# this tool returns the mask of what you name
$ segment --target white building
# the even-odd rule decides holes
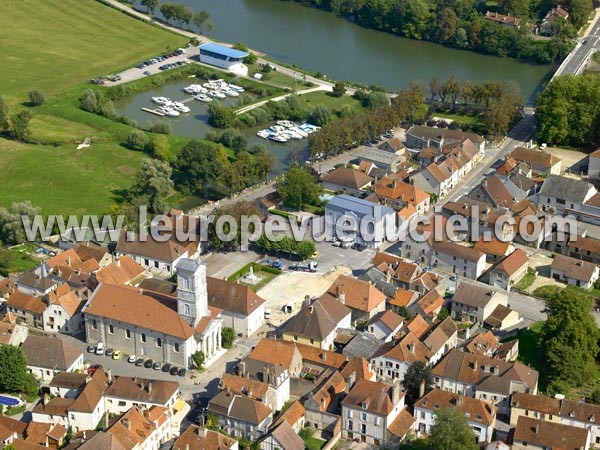
[[[206,43],[199,46],[199,62],[226,69],[239,75],[246,76],[248,75],[248,67],[242,63],[244,58],[248,56],[247,52],[242,51],[222,45],[214,43]]]
[[[84,360],[82,352],[70,344],[61,339],[50,337],[46,337],[29,335],[21,347],[26,357],[29,371],[43,383],[48,383],[60,372],[73,372],[82,370]]]

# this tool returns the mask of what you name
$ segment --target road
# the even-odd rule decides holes
[[[600,50],[600,12],[596,11],[595,16],[591,24],[580,39],[574,50],[567,56],[559,68],[558,68],[553,77],[569,74],[580,74],[583,70],[588,59],[594,51]]]

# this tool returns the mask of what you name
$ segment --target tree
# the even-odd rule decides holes
[[[6,243],[15,244],[22,243],[26,241],[25,231],[23,227],[23,216],[27,216],[32,223],[34,216],[41,214],[41,209],[33,206],[29,200],[21,202],[13,202],[9,208],[0,208],[0,240]]]
[[[450,43],[453,39],[456,32],[457,18],[456,14],[451,8],[447,7],[440,10],[437,17],[437,41],[443,43]]]
[[[32,117],[32,113],[28,110],[21,110],[15,114],[10,117],[9,133],[13,139],[23,142],[27,142],[31,137],[31,132],[29,127],[29,123]]]
[[[230,128],[234,126],[235,120],[235,115],[232,109],[228,107],[222,105],[218,102],[214,101],[209,104],[208,113],[209,111],[209,116],[208,120],[209,124],[216,128]]]
[[[438,450],[477,450],[479,447],[476,441],[474,432],[459,409],[453,408],[444,408],[437,410],[435,416],[435,422],[431,429],[428,439],[429,446],[433,449]]]
[[[232,347],[233,342],[235,338],[235,334],[233,329],[229,327],[223,327],[221,333],[222,348],[229,349]]]
[[[320,188],[313,176],[306,168],[300,167],[293,167],[285,174],[282,182],[278,185],[277,189],[282,199],[283,203],[287,206],[301,210],[305,204],[313,204],[317,202],[319,197]]]
[[[165,135],[158,135],[153,138],[152,145],[152,154],[154,158],[164,161],[168,162],[171,158],[170,149],[170,145],[168,139]]]
[[[431,391],[433,384],[433,378],[431,372],[431,368],[421,361],[415,361],[407,370],[404,377],[403,385],[406,395],[406,400],[407,404],[412,405],[423,395]]]
[[[150,212],[157,213],[165,211],[166,207],[166,199],[171,194],[173,187],[173,181],[171,180],[172,170],[169,164],[156,159],[147,158],[142,161],[142,166],[136,175],[134,184],[131,189],[130,193],[134,196],[139,197],[146,197],[148,200],[148,208]]]
[[[235,251],[240,247],[241,239],[240,227],[242,215],[249,216],[258,215],[259,212],[252,202],[240,201],[228,206],[223,206],[214,210],[213,214],[216,219],[208,225],[208,244],[210,248],[220,251]],[[218,234],[216,224],[220,216],[229,216],[235,221],[237,231],[231,240],[224,241]],[[232,231],[229,223],[224,221],[222,231],[226,236]],[[250,232],[255,231],[251,229]]]
[[[255,154],[256,162],[256,176],[267,181],[268,176],[272,170],[275,164],[275,160],[272,154],[268,153],[268,152],[264,147],[260,147]]]
[[[141,0],[141,5],[145,7],[148,14],[153,15],[160,2],[159,0]]]
[[[307,121],[314,125],[321,127],[327,123],[331,120],[331,113],[328,109],[321,105],[318,105],[310,114]]]
[[[34,106],[38,106],[42,105],[45,101],[45,96],[43,92],[38,89],[34,89],[29,92],[29,94],[30,104]]]
[[[210,20],[210,16],[208,12],[203,10],[194,15],[192,21],[198,30],[202,35],[206,28],[209,32],[212,28],[212,23]]]
[[[0,347],[0,392],[22,392],[27,385],[28,381],[28,376],[27,361],[24,353],[21,348],[10,345],[4,345]]]
[[[591,313],[591,301],[586,295],[580,294],[569,289],[562,289],[551,296],[546,302],[548,318],[542,327],[541,343],[550,391],[558,393],[557,387],[564,388],[579,386],[589,381],[590,370],[599,351],[598,344],[600,337],[600,332]]]
[[[250,52],[243,60],[245,64],[250,65],[256,64],[257,60],[258,62],[258,58],[255,53]]]
[[[175,162],[174,167],[182,173],[183,177],[182,184],[194,190],[199,190],[204,188],[212,182],[218,179],[222,167],[228,162],[222,147],[208,144],[204,141],[191,141],[183,147]]]
[[[467,33],[465,29],[463,28],[458,28],[456,31],[454,38],[454,42],[457,47],[461,48],[465,48],[469,45]]]
[[[194,363],[194,364],[198,370],[202,369],[202,367],[205,361],[205,354],[201,351],[197,351],[192,355],[192,359]]]
[[[128,134],[127,139],[127,145],[130,149],[141,151],[145,149],[149,145],[150,141],[148,137],[144,132],[140,130],[134,129]]]
[[[449,317],[450,313],[447,307],[442,307],[439,312],[437,318],[437,319],[441,321]]]
[[[333,88],[332,95],[335,97],[341,97],[345,95],[346,91],[345,85],[343,82],[337,81],[339,82],[336,82]]]
[[[8,131],[9,127],[9,110],[8,106],[6,102],[2,96],[0,96],[0,133],[7,131]]]

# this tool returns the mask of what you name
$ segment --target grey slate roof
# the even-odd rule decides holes
[[[21,347],[25,354],[29,366],[39,367],[65,371],[78,359],[82,352],[70,344],[61,339],[52,337],[46,337],[30,335],[23,343]]]
[[[366,216],[379,217],[383,217],[387,215],[394,215],[395,213],[393,209],[389,207],[380,205],[369,201],[350,196],[350,195],[343,194],[336,196],[329,201],[326,206],[326,210],[335,210],[342,213],[347,212],[353,212],[360,218]]]
[[[495,293],[493,289],[466,283],[461,283],[458,287],[452,299],[453,302],[457,302],[478,308],[484,307],[492,298]]]
[[[299,313],[290,320],[283,329],[283,333],[289,333],[311,339],[323,340],[333,332],[340,321],[345,317],[351,314],[351,310],[331,295],[326,294],[310,306],[304,304]]]
[[[359,332],[344,348],[342,352],[345,356],[352,357],[358,356],[370,360],[371,358],[378,350],[382,346],[383,342],[370,333],[363,332]]]
[[[583,203],[589,190],[594,187],[588,182],[556,175],[552,175],[545,179],[539,194],[547,197],[559,199],[574,203]]]

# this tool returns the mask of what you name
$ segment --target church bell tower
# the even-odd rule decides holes
[[[177,277],[177,302],[178,314],[194,329],[202,317],[209,315],[207,296],[206,269],[206,265],[203,261],[185,258],[180,260],[176,265]]]

